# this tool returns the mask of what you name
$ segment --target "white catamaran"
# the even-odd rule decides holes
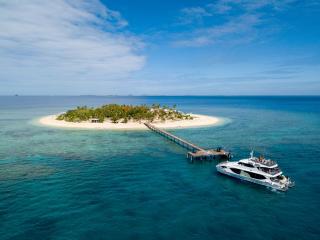
[[[257,158],[253,156],[253,152],[251,152],[249,159],[244,159],[234,162],[222,162],[216,166],[218,172],[233,177],[247,181],[266,186],[276,190],[285,191],[290,187],[294,187],[294,182],[290,178],[283,175],[283,173],[276,162],[262,157]]]

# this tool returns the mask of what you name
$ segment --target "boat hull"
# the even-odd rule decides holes
[[[232,172],[227,168],[223,168],[218,165],[216,168],[219,173],[232,177],[249,182],[264,186],[269,187],[276,190],[281,191],[287,191],[288,189],[288,187],[274,183],[270,182],[272,181],[253,179],[253,178],[238,174]]]

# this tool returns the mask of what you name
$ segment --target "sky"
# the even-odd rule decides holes
[[[301,1],[297,0],[169,0],[44,0],[0,0],[0,95],[191,95],[320,95],[320,0]]]

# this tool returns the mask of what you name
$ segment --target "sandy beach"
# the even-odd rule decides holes
[[[50,116],[45,116],[39,119],[39,123],[43,125],[62,128],[77,129],[85,129],[118,130],[143,130],[147,129],[143,121],[140,122],[130,121],[127,123],[113,123],[107,120],[102,123],[80,122],[81,123],[68,122],[61,120],[56,120],[57,115],[48,115]],[[217,117],[195,114],[189,114],[194,118],[191,120],[180,120],[176,121],[168,120],[164,122],[158,121],[154,121],[152,124],[158,127],[166,129],[186,128],[207,126],[211,126],[219,124],[223,120]]]

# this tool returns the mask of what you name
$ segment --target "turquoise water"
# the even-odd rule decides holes
[[[0,97],[0,239],[199,239],[319,239],[320,201],[320,97],[314,97],[102,97],[84,96],[80,97]],[[263,187],[245,183],[217,174],[214,163],[189,164],[185,158],[186,150],[149,131],[129,132],[55,129],[36,125],[34,120],[41,116],[60,112],[78,105],[94,106],[112,102],[136,104],[146,103],[177,104],[183,111],[224,117],[232,120],[221,126],[170,131],[206,148],[221,146],[231,150],[235,160],[247,156],[251,148],[278,161],[284,172],[295,180],[296,187],[285,193],[274,192]]]

